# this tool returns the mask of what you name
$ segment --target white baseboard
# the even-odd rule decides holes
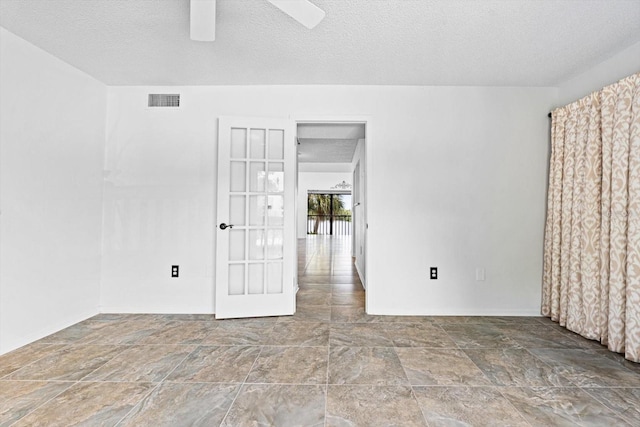
[[[354,262],[355,267],[359,277],[362,285],[366,292],[366,282],[362,273],[357,263],[358,262]]]
[[[535,310],[511,310],[493,309],[481,310],[465,308],[444,308],[446,309],[433,310],[420,312],[410,311],[399,312],[397,311],[381,310],[369,311],[368,314],[373,315],[406,316],[467,316],[471,317],[476,316],[499,317],[543,317],[539,311]]]
[[[148,308],[150,307],[126,306],[100,306],[100,313],[111,314],[116,314],[121,313],[132,314],[215,314],[215,312],[210,310],[201,310],[181,309],[158,307]]]
[[[2,349],[0,349],[0,355],[4,354],[36,341],[59,331],[80,322],[99,314],[98,310],[92,310],[83,312],[70,318],[66,319],[50,324],[36,332],[26,334],[20,337],[20,339],[7,343],[3,343]]]

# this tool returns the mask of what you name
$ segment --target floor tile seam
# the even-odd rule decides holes
[[[322,348],[329,347],[329,345],[302,345],[298,344],[294,345],[286,345],[278,344],[270,345],[272,344],[266,345],[266,344],[262,346],[264,347],[273,348],[294,348],[303,349]]]
[[[450,341],[454,343],[454,344],[458,350],[463,351],[458,342],[450,335],[448,331],[441,326],[440,327],[440,328],[444,334]]]
[[[566,369],[565,363],[561,363],[558,367],[558,365],[553,365],[543,359],[532,352],[531,350],[535,350],[537,348],[524,348],[524,350],[537,360],[550,369],[550,370],[558,375],[568,382],[576,387],[581,387],[578,383],[572,379],[564,375],[561,371],[567,370]]]
[[[184,380],[180,379],[180,380],[167,379],[161,383],[167,385],[173,385],[178,384],[191,385],[189,384],[198,385],[214,384],[217,385],[241,385],[244,383],[243,380],[237,381],[233,380],[223,381],[218,381],[210,380],[212,381],[200,380]]]
[[[461,350],[467,355],[467,357],[471,358],[465,350],[471,350],[469,351],[480,350],[525,350],[528,354],[553,372],[560,376],[571,385],[579,386],[573,382],[568,378],[556,372],[555,367],[549,364],[534,354],[530,352],[528,348],[469,348]],[[565,387],[561,385],[559,386],[549,385],[530,385],[508,384],[498,384],[499,386],[504,387]],[[478,364],[474,364],[484,373]],[[495,384],[489,377],[488,380]]]
[[[200,343],[202,344],[197,344],[196,347],[261,347],[265,344],[240,343],[234,344],[230,344],[208,343]]]
[[[120,349],[122,350],[116,352],[113,356],[110,357],[94,369],[83,376],[77,379],[77,382],[79,382],[91,375],[95,372],[103,367],[108,363],[129,349]]]
[[[494,383],[484,384],[485,385],[477,384],[465,384],[461,383],[457,384],[455,383],[453,384],[411,384],[411,387],[418,388],[458,388],[481,389],[495,389],[518,388],[541,388],[534,386],[522,386],[500,385]],[[563,388],[561,387],[556,387],[550,386],[547,388]]]
[[[575,386],[582,389],[596,389],[600,390],[607,389],[619,390],[626,389],[636,390],[640,390],[640,383],[637,385],[583,385]]]
[[[65,349],[65,348],[76,344],[76,341],[70,342],[43,342],[40,340],[33,342],[25,345],[24,347],[20,347],[16,350],[22,349],[29,346],[29,345],[37,343],[40,344],[44,345],[48,347],[55,346],[61,346],[61,347],[53,351],[59,351]],[[48,355],[45,355],[36,360],[39,360]],[[9,354],[11,353],[6,353],[8,354],[2,355],[4,356]]]
[[[324,426],[328,425],[327,424],[328,414],[328,390],[330,366],[331,354],[330,347],[331,346],[327,345],[327,362],[325,376],[325,391],[324,395],[325,399],[324,418]],[[330,329],[329,331],[329,339],[330,337]]]
[[[572,385],[565,385],[567,386],[559,385],[542,385],[544,386],[536,385],[494,385],[490,386],[502,389],[512,388],[525,389],[564,389],[581,390],[585,388],[592,388],[590,387],[583,387]],[[609,387],[601,387],[604,388],[611,388]],[[594,388],[600,388],[599,386]],[[619,388],[625,388],[624,386]]]
[[[24,346],[26,346],[37,343],[40,344],[51,346],[52,345],[66,345],[66,346],[74,344],[77,340],[73,341],[43,341],[44,339],[45,338],[29,343]],[[19,348],[15,350],[18,350],[25,347],[19,347]],[[8,354],[2,355],[4,356],[9,354],[11,353],[6,353]]]
[[[331,324],[356,324],[379,325],[425,325],[425,323],[407,322],[401,322],[385,320],[367,320],[363,321],[332,321]],[[351,306],[343,305],[333,305],[332,307],[344,308],[345,307],[351,308]],[[361,308],[356,306],[355,308]]]
[[[38,405],[36,405],[31,410],[24,414],[18,419],[11,423],[11,425],[14,425],[23,419],[36,411],[40,408],[57,398],[59,396],[78,384],[78,381],[66,381],[70,383],[70,385],[54,395],[50,398]]]
[[[460,349],[460,350],[464,355],[478,370],[488,382],[495,386],[500,387],[505,387],[510,385],[500,384],[496,384],[496,382],[486,374],[484,370],[473,360],[467,352],[467,351],[472,350],[470,351],[477,350],[495,350],[497,349],[479,349],[475,348],[477,349]],[[505,348],[499,348],[498,350],[505,350]]]
[[[159,383],[163,383],[177,368],[183,364],[188,357],[194,353],[197,349],[201,347],[202,346],[197,345],[187,354],[170,370],[167,373],[159,382]]]
[[[261,347],[245,377],[243,381],[238,385],[238,389],[233,399],[220,423],[221,427],[224,423],[235,403],[238,397],[243,389],[247,383],[246,382],[254,368],[258,359],[262,353],[263,347]]]
[[[412,397],[416,403],[418,408],[419,409],[424,421],[425,425],[428,427],[431,425],[428,420],[426,415],[417,397],[413,386],[411,384],[410,388],[410,392]]]
[[[75,348],[80,347],[91,347],[89,346],[98,347],[130,347],[142,345],[146,345],[148,344],[130,343],[109,342],[103,343],[97,343],[93,341],[88,342],[79,342],[69,343],[62,348],[58,350],[64,350],[71,347]],[[153,345],[152,343],[148,345]]]
[[[306,271],[313,258],[315,258],[317,253],[316,251],[308,252],[306,251],[306,247],[305,250],[305,259],[307,255],[308,257],[304,267],[304,271]]]
[[[535,389],[545,388],[558,389],[568,389],[579,390],[585,393],[594,400],[598,403],[618,416],[624,420],[628,421],[622,413],[611,408],[605,404],[599,399],[590,393],[584,387],[574,386],[533,386],[529,387],[525,386],[508,386],[503,388]],[[509,398],[502,393],[502,391],[498,390],[503,396],[516,410],[523,418],[525,417],[522,414]],[[599,388],[598,386],[593,388]],[[602,388],[608,388],[607,386]]]
[[[508,398],[503,391],[504,389],[497,388],[497,391],[507,403],[520,417],[525,423],[532,427],[535,427],[526,417],[524,413],[518,409],[511,399]]]
[[[408,374],[404,364],[401,357],[397,354],[396,350],[394,348],[394,353],[396,356],[404,374],[406,379],[410,386],[411,388],[412,386],[411,381]],[[413,392],[413,389],[411,389],[411,393],[413,398],[417,401],[417,400]],[[423,418],[425,418],[426,423],[426,419],[423,413]],[[421,408],[419,404],[418,403],[418,407]],[[421,412],[422,414],[422,409]]]
[[[78,380],[84,382],[93,382],[90,380],[85,379],[92,374],[106,365],[117,357],[121,356],[125,352],[132,348],[125,348],[110,358],[104,363]],[[196,344],[188,344],[194,348],[187,354],[191,354],[199,346]],[[140,347],[140,345],[135,344],[131,345],[123,346],[118,345],[117,347]],[[180,347],[180,345],[174,344],[167,344],[166,347]],[[158,347],[161,345],[152,345],[149,347]],[[151,382],[158,382],[156,381],[148,381]],[[162,380],[158,381],[161,382]],[[167,353],[162,353],[165,354]]]
[[[241,385],[260,386],[301,386],[316,387],[321,386],[323,387],[327,385],[327,383],[321,381],[319,382],[279,382],[275,381],[271,382],[263,381],[257,381],[253,382],[246,382]]]
[[[460,343],[462,344],[456,344],[458,345],[458,349],[463,350],[507,350],[512,349],[510,350],[526,349],[518,345],[517,347],[511,346],[465,346],[464,343]]]
[[[58,383],[73,383],[80,382],[77,380],[69,380],[47,379],[8,379],[2,378],[4,379],[0,379],[0,383],[19,382],[37,382]]]
[[[515,341],[524,349],[530,349],[534,350],[538,349],[543,350],[588,350],[583,347],[579,347],[557,346],[536,346],[538,345],[533,346],[522,344],[519,342],[514,338],[511,339]]]
[[[459,350],[459,348],[454,346],[444,347],[439,347],[420,345],[394,345],[395,350],[396,349],[415,349],[436,350]]]
[[[639,368],[633,369],[630,367],[628,367],[623,364],[619,364],[619,365],[622,369],[640,376],[640,370],[636,370],[636,369],[640,368],[640,362],[634,362],[625,358],[624,359],[624,354],[622,353],[613,352],[607,349],[597,350],[594,349],[593,351],[596,355],[601,351],[607,351],[607,352],[616,354],[623,358],[625,362],[635,363],[639,366],[637,367]],[[590,349],[586,349],[590,351],[592,350]]]
[[[143,394],[138,402],[137,401],[135,405],[132,405],[131,409],[113,426],[116,427],[120,426],[123,421],[135,410],[140,406],[145,399],[151,395],[154,391],[158,389],[162,386],[162,382],[158,382],[155,386],[150,388],[147,392]]]
[[[604,386],[594,386],[591,385],[587,386],[578,386],[578,388],[587,389],[599,389],[597,390],[604,389],[627,389],[640,390],[640,385],[636,386],[623,386],[625,385],[617,386],[608,386],[610,385]]]
[[[463,350],[465,349],[460,349],[461,352],[468,361],[474,366],[475,366],[478,371],[482,374],[483,378],[487,380],[488,382],[493,384],[494,383],[488,375],[482,370],[478,364],[473,361],[469,355]]]
[[[600,399],[586,388],[581,388],[581,390],[603,406],[611,411],[627,422],[629,422],[623,412],[614,409],[607,405],[604,401]],[[595,387],[591,387],[589,388],[593,388]],[[633,425],[633,423],[630,424]]]
[[[160,344],[152,343],[138,343],[134,344],[115,344],[115,346],[122,347],[177,347],[197,346],[201,343],[164,343]]]
[[[561,373],[561,375],[572,384],[579,388],[629,388],[622,386],[623,387],[604,385],[605,386],[599,385],[582,385],[577,381],[582,377],[582,373],[576,374],[576,380],[574,380]],[[554,348],[548,349],[544,348],[540,350],[550,350],[564,352],[578,351],[590,354],[594,356],[598,356],[597,352],[594,352],[589,349],[579,348]],[[559,365],[555,366],[548,363],[538,357],[542,362],[549,366],[553,369],[557,368],[567,371],[567,364],[558,361]],[[621,365],[619,366],[615,368],[637,375],[639,374],[633,370]],[[640,387],[630,387],[633,388],[640,388]],[[534,353],[533,357],[537,357]],[[532,348],[533,351],[537,348]],[[573,366],[574,364],[570,365]]]
[[[613,410],[612,410],[615,414],[619,416],[622,420],[629,423],[629,425],[633,426],[633,425],[638,423],[638,419],[624,413]],[[609,407],[606,408],[610,409]]]
[[[265,346],[261,346],[261,347],[252,364],[250,368],[245,376],[243,382],[242,380],[242,385],[246,384],[249,377],[251,373],[255,367],[263,351],[264,347]]]
[[[25,368],[35,363],[40,360],[44,359],[44,358],[49,356],[51,353],[47,354],[45,354],[38,358],[33,360],[24,365],[19,366],[19,367],[5,375],[1,377],[0,376],[0,381],[7,379],[7,377],[12,375],[20,370]],[[69,346],[68,344],[56,350],[53,350],[53,353],[57,352],[64,349]],[[60,344],[47,344],[47,346],[56,345],[62,345]]]
[[[362,388],[395,388],[412,389],[412,385],[404,383],[387,384],[373,383],[329,383],[325,385],[328,389],[329,387],[334,388],[343,387]]]
[[[395,347],[391,346],[362,346],[338,345],[333,345],[329,344],[329,347],[334,348],[350,348],[371,349],[394,349],[395,351]]]
[[[525,385],[499,384],[492,383],[483,385],[479,384],[411,384],[411,387],[421,387],[426,388],[430,387],[435,388],[490,388],[500,390],[511,388],[530,389],[560,389],[583,390],[590,388],[594,388],[599,390],[616,389],[626,389],[631,388],[640,390],[640,387],[577,387],[573,385],[568,386],[556,385]]]
[[[103,383],[126,384],[160,384],[163,380],[137,380],[139,381],[133,380],[120,380],[114,379],[104,380],[83,379],[75,382],[78,383],[86,384],[97,383]]]

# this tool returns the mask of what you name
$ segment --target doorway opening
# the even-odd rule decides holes
[[[366,207],[366,168],[367,120],[345,120],[341,118],[335,121],[314,119],[297,121],[296,131],[298,148],[297,201],[297,228],[298,246],[324,239],[340,240],[340,247],[345,248],[351,255],[350,262],[363,288],[366,288],[366,236],[367,232]],[[305,269],[305,255],[299,251],[299,268]]]

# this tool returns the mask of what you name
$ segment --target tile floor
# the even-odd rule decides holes
[[[552,426],[563,425],[598,426],[640,426],[640,367],[542,318],[468,317],[383,317],[364,314],[364,292],[349,257],[349,239],[320,237],[300,242],[300,285],[297,314],[291,317],[217,321],[208,315],[99,315],[0,357],[0,426],[67,426],[71,425],[166,426],[425,426]]]

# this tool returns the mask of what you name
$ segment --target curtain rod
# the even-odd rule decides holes
[[[549,119],[550,118],[552,117],[552,113],[550,111],[548,114]]]

